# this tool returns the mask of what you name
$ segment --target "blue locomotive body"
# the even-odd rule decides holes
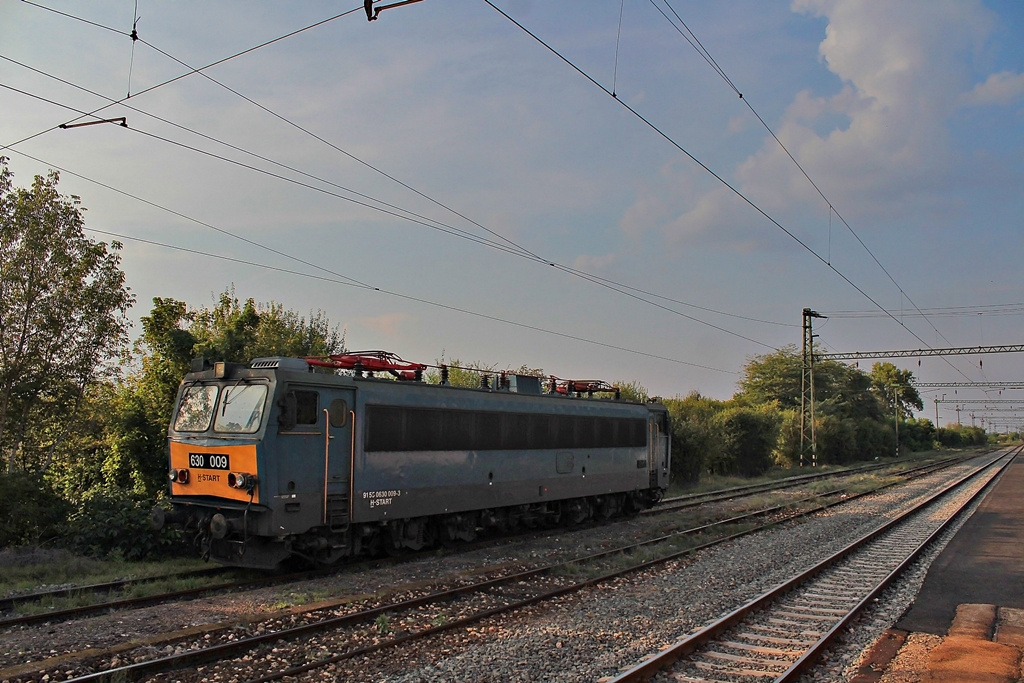
[[[301,358],[266,358],[245,365],[223,364],[189,373],[182,384],[169,432],[172,510],[154,512],[154,523],[178,523],[195,532],[203,554],[226,564],[269,568],[294,555],[324,564],[363,554],[424,548],[438,541],[474,538],[480,530],[569,523],[641,509],[657,501],[669,484],[669,419],[664,405],[543,393],[538,378],[516,375],[496,388],[465,389],[439,384],[317,372]]]

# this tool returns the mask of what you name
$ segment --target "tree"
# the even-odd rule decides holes
[[[435,367],[427,370],[424,377],[427,383],[437,384],[441,382],[441,373],[440,366],[447,366],[447,383],[452,386],[467,388],[477,388],[481,386],[481,377],[485,376],[492,377],[491,382],[493,387],[493,376],[500,373],[496,365],[487,366],[478,361],[465,364],[459,359],[450,359],[446,361],[443,357],[439,360],[435,360]]]
[[[898,369],[894,364],[887,362],[879,362],[873,364],[870,374],[871,388],[884,408],[887,415],[894,415],[898,410],[898,415],[901,420],[908,418],[912,413],[912,409],[923,410],[923,402],[917,390],[913,385],[914,378],[912,371]]]
[[[310,313],[309,320],[275,302],[256,304],[252,297],[242,303],[231,286],[220,294],[216,306],[197,309],[187,314],[182,312],[179,320],[191,322],[188,331],[193,341],[189,357],[204,357],[208,359],[247,362],[254,358],[270,356],[325,356],[344,352],[344,333],[331,327],[325,314],[319,311]]]
[[[723,475],[758,476],[767,472],[773,466],[772,454],[778,439],[779,418],[769,410],[757,410],[738,405],[734,405],[716,414],[712,422],[722,443],[717,458],[710,459],[707,466],[713,473]]]
[[[721,450],[721,440],[711,425],[716,415],[725,409],[726,403],[702,396],[696,390],[683,398],[677,397],[663,401],[669,411],[672,421],[671,456],[671,470],[673,479],[678,482],[697,482],[707,463],[717,459]]]
[[[803,361],[799,350],[792,344],[770,353],[750,358],[744,369],[744,375],[739,382],[739,391],[735,397],[751,405],[776,402],[780,408],[798,408],[801,403]],[[815,385],[820,383],[819,378]]]
[[[127,312],[134,301],[120,269],[120,244],[96,242],[85,237],[83,211],[79,197],[58,194],[58,173],[52,170],[46,178],[37,175],[30,189],[15,189],[6,158],[0,157],[0,463],[9,473],[17,470],[46,471],[56,448],[66,438],[87,387],[102,374],[114,371],[102,364],[121,353],[127,343]]]
[[[275,302],[257,304],[251,298],[242,303],[230,287],[219,295],[216,306],[191,309],[183,302],[170,298],[154,298],[150,315],[142,317],[143,334],[135,344],[135,351],[140,357],[139,368],[104,397],[114,414],[106,423],[102,454],[92,466],[92,471],[101,466],[104,480],[134,492],[152,495],[166,488],[166,435],[177,390],[194,357],[241,362],[264,356],[324,356],[344,352],[344,333],[331,326],[325,314],[319,311],[304,317]]]
[[[744,369],[744,375],[739,382],[739,390],[734,398],[748,405],[753,406],[775,402],[782,411],[800,407],[803,387],[803,358],[799,350],[792,344],[772,352],[749,359]],[[829,360],[817,360],[814,369],[814,385],[816,401],[824,402],[838,398],[842,400],[852,397],[849,383],[862,373],[844,364]]]

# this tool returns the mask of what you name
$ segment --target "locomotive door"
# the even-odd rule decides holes
[[[323,469],[324,482],[323,495],[323,523],[333,530],[340,531],[348,527],[351,517],[351,491],[354,444],[353,439],[354,434],[353,421],[354,391],[325,391],[325,406],[322,411],[325,424],[324,432]]]
[[[657,488],[659,484],[659,473],[663,470],[668,450],[668,435],[664,429],[663,417],[652,413],[649,418],[648,462],[649,484],[651,488]]]

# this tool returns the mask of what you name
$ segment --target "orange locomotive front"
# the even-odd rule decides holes
[[[170,445],[170,466],[171,496],[208,496],[244,502],[260,503],[259,480],[257,469],[257,444],[208,446],[172,441]]]

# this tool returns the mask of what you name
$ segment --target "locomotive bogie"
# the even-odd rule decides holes
[[[326,563],[356,555],[421,549],[437,543],[472,540],[482,530],[574,523],[639,510],[657,500],[668,484],[668,416],[662,405],[522,392],[541,387],[539,382],[507,382],[494,388],[467,389],[435,384],[313,372],[304,360],[276,358],[256,360],[248,367],[230,365],[190,373],[183,382],[170,431],[170,486],[173,511],[154,515],[154,523],[178,523],[195,532],[203,555],[228,564],[271,568],[292,555]]]

